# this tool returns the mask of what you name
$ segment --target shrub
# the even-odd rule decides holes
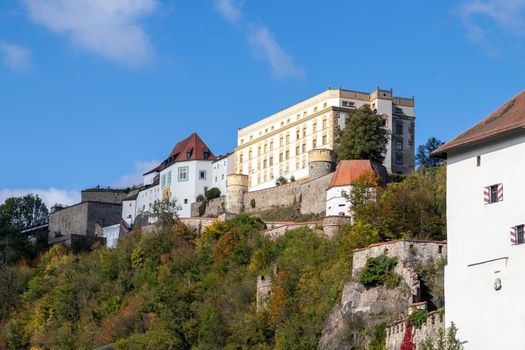
[[[208,200],[212,200],[220,197],[221,196],[221,192],[219,188],[214,187],[205,192],[205,199]]]
[[[281,176],[275,180],[277,181],[275,182],[276,186],[280,186],[288,183],[288,179],[286,177],[282,176]]]
[[[415,310],[410,316],[410,321],[413,326],[419,329],[422,325],[427,319],[428,318],[428,314],[427,310]]]
[[[393,271],[397,263],[397,257],[389,257],[383,254],[377,257],[368,259],[365,268],[360,272],[359,281],[366,287],[384,286],[388,288],[392,288],[398,285],[399,278]]]

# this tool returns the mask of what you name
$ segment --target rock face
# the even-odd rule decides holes
[[[326,322],[319,345],[321,349],[350,349],[368,348],[373,328],[378,325],[390,323],[403,318],[407,316],[412,305],[421,302],[422,288],[420,277],[416,272],[415,266],[418,262],[429,263],[446,257],[446,242],[422,241],[396,241],[372,245],[367,248],[353,251],[352,282],[345,285],[340,303],[336,306]],[[380,286],[380,287],[367,288],[358,282],[361,270],[365,267],[368,258],[375,257],[383,254],[392,257],[397,257],[398,263],[394,270],[402,279],[396,288],[390,289]]]

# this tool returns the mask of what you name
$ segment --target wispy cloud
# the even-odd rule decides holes
[[[151,160],[153,161],[139,162],[134,162],[134,172],[121,176],[114,184],[114,186],[123,187],[130,187],[134,185],[143,184],[143,174],[151,170],[160,164],[160,161]]]
[[[215,0],[215,4],[216,8],[220,15],[230,22],[235,23],[239,21],[243,15],[242,8],[243,2],[239,0]]]
[[[263,25],[258,25],[246,18],[242,8],[244,3],[244,0],[215,0],[215,7],[218,13],[225,19],[233,24],[242,24],[242,28],[247,34],[248,42],[256,58],[260,59],[268,63],[271,69],[273,75],[279,78],[287,78],[304,79],[306,75],[303,69],[296,65],[293,58],[278,42],[267,26]]]
[[[101,56],[107,59],[130,66],[140,66],[151,60],[154,51],[139,21],[146,16],[152,14],[158,6],[158,0],[23,0],[30,19],[54,32],[67,36],[73,44],[82,49]]]
[[[490,54],[497,54],[494,37],[494,29],[502,30],[510,34],[520,36],[525,36],[525,0],[471,0],[463,3],[459,10],[459,14],[464,25],[467,31],[467,35],[470,40],[483,44]]]
[[[80,191],[63,190],[55,188],[44,189],[30,188],[26,188],[24,189],[20,188],[18,189],[0,189],[0,204],[4,203],[7,198],[14,197],[19,197],[24,196],[28,194],[33,194],[37,195],[41,198],[48,208],[50,208],[56,204],[71,205],[80,202]]]
[[[1,54],[3,64],[9,69],[15,72],[19,73],[27,71],[31,65],[30,61],[31,57],[31,53],[30,50],[21,46],[10,43],[0,40],[0,56]]]
[[[267,62],[270,66],[274,75],[278,77],[289,77],[301,79],[305,78],[305,72],[295,64],[293,59],[279,44],[272,35],[267,27],[263,26],[258,26],[252,25],[250,31],[249,38],[249,42],[256,56],[257,57]]]

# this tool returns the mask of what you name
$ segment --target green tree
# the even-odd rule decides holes
[[[440,328],[438,335],[434,337],[427,337],[424,342],[420,346],[420,350],[463,350],[466,341],[462,341],[457,338],[457,328],[454,323],[451,323],[451,326],[445,330]]]
[[[22,197],[12,197],[7,199],[4,204],[0,205],[0,226],[12,226],[21,229],[47,224],[49,219],[49,213],[47,208],[41,199],[37,195],[29,194]]]
[[[386,148],[389,138],[389,132],[383,125],[383,118],[379,115],[371,110],[368,106],[363,106],[347,118],[345,127],[339,135],[336,150],[337,160],[358,159],[368,159],[377,163],[383,163],[385,156]]]
[[[3,264],[13,262],[23,257],[32,258],[37,253],[34,248],[29,243],[27,239],[20,231],[26,228],[47,224],[49,220],[49,213],[47,208],[40,198],[32,194],[21,197],[12,197],[7,199],[4,204],[0,205],[0,258]]]
[[[430,137],[425,144],[418,146],[416,154],[416,162],[420,168],[429,168],[443,165],[443,160],[436,158],[431,155],[433,151],[434,151],[442,145],[444,144],[444,142],[434,137]]]

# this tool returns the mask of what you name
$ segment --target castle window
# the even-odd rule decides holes
[[[289,152],[290,154],[289,149],[288,151],[287,149],[285,154],[287,161],[289,158]]]
[[[325,117],[322,122],[322,126],[324,130],[327,126],[327,120]]]
[[[188,181],[188,167],[182,167],[178,169],[178,180],[179,182],[183,182]]]
[[[395,143],[396,150],[400,151],[403,150],[403,143],[400,141],[396,141],[396,145]]]
[[[440,245],[438,247],[438,254],[442,254],[443,252],[443,247],[444,246]]]
[[[403,165],[403,154],[401,153],[396,153],[395,158],[395,163],[398,165]]]
[[[396,134],[399,135],[403,135],[403,125],[400,123],[396,123],[395,128]]]
[[[296,146],[296,155],[299,155],[300,153],[300,147],[298,146]]]
[[[478,168],[481,164],[481,156],[477,156],[477,166]]]
[[[325,145],[327,144],[327,135],[323,135],[322,138],[322,144]]]
[[[496,184],[494,185],[488,186],[484,188],[484,200],[485,204],[490,204],[502,201],[503,199],[503,184]]]
[[[302,146],[302,152],[305,153],[306,151],[306,143],[303,143]]]
[[[312,144],[313,148],[315,149],[317,146],[317,140],[318,139],[314,138]]]
[[[269,160],[269,165],[272,166],[273,166],[273,157],[270,157]]]
[[[288,133],[286,136],[286,143],[287,145],[290,141],[290,136]]]
[[[279,156],[279,162],[282,162],[283,160],[283,153],[280,153]]]
[[[516,245],[523,244],[525,243],[524,230],[524,225],[516,225],[511,232],[511,242]]]
[[[314,133],[317,132],[317,122],[314,122],[313,125],[313,131]]]
[[[316,111],[317,113],[318,107],[317,106],[316,107],[315,106],[313,110],[315,114]]]
[[[188,204],[188,199],[184,199],[184,204]]]
[[[327,108],[327,104],[326,102],[323,104],[323,108]]]
[[[205,180],[206,178],[206,171],[204,170],[200,170],[199,173],[199,179],[201,180]]]

